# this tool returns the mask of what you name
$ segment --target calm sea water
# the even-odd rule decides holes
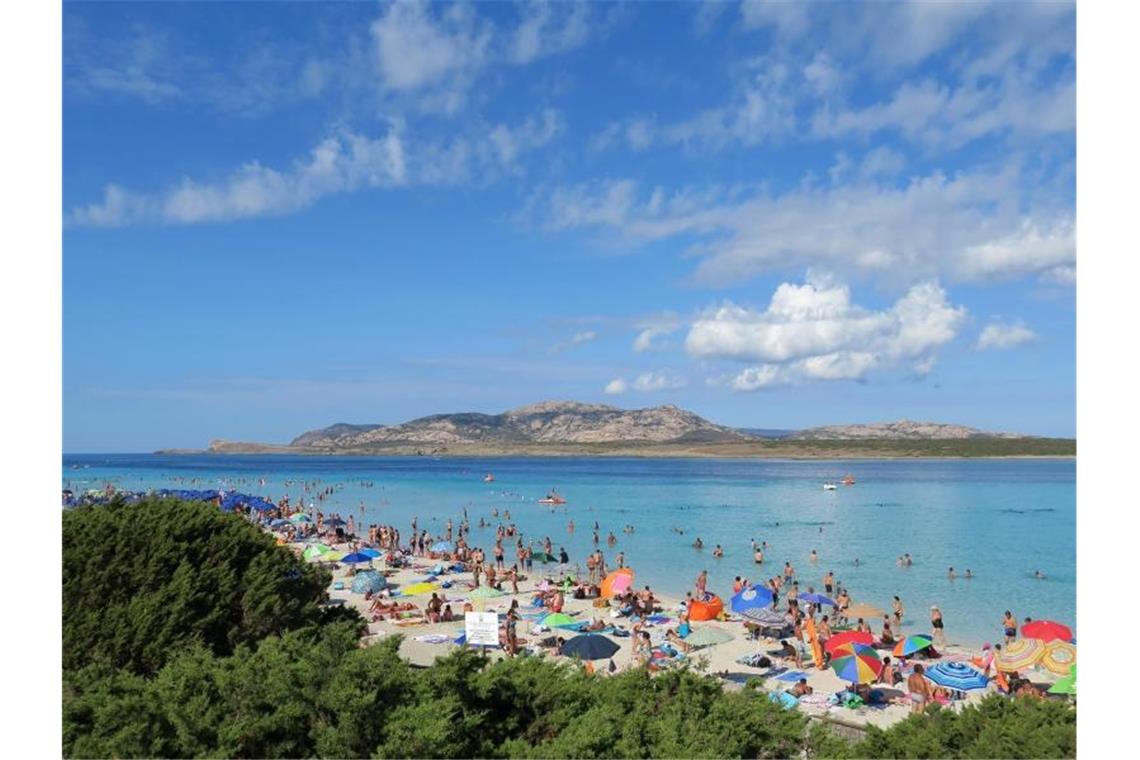
[[[1008,608],[1018,616],[1059,620],[1075,627],[1075,461],[1068,460],[795,461],[676,459],[232,456],[68,455],[63,460],[63,484],[77,491],[109,484],[132,491],[166,487],[232,488],[277,499],[287,494],[295,500],[304,493],[296,481],[319,481],[338,490],[323,503],[323,511],[357,515],[363,501],[366,521],[396,524],[407,537],[413,515],[434,535],[467,507],[474,541],[490,549],[494,528],[478,530],[478,519],[506,509],[528,540],[548,537],[578,562],[591,548],[594,521],[601,526],[601,547],[611,565],[620,549],[642,582],[680,596],[703,568],[709,570],[710,588],[728,598],[735,575],[755,580],[779,574],[786,559],[794,564],[803,591],[811,584],[822,592],[822,576],[831,569],[855,599],[887,609],[897,593],[908,610],[903,633],[927,632],[929,605],[940,605],[950,641],[973,644],[1000,638],[1001,613]],[[553,509],[535,503],[553,486],[569,500],[566,506]],[[750,539],[770,545],[763,566],[752,563]],[[824,492],[821,485],[851,473],[857,485]],[[900,569],[895,560],[908,551],[914,566]],[[619,539],[616,548],[605,546],[611,529]],[[710,556],[718,542],[726,553],[722,560]],[[706,543],[703,552],[690,547],[697,535]],[[956,581],[947,579],[950,565],[960,574]],[[971,581],[960,577],[967,567],[976,575]],[[495,474],[494,484],[481,481],[487,471]],[[625,524],[636,526],[633,535],[621,532]],[[577,526],[573,535],[566,528],[571,518]],[[813,548],[820,560],[808,561]]]

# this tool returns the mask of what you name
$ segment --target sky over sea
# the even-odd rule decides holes
[[[730,426],[784,428],[909,418],[1060,437],[1075,434],[1075,10],[1071,3],[743,3],[64,4],[64,446],[73,453],[205,446],[211,438],[284,442],[303,431],[340,421],[390,423],[445,411],[496,411],[556,397],[634,407],[673,403]]]

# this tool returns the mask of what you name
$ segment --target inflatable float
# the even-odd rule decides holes
[[[707,601],[703,601],[694,599],[689,603],[688,612],[690,620],[695,621],[704,621],[716,619],[723,611],[724,607],[723,602],[720,597],[713,595]]]

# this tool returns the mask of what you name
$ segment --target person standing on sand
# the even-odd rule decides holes
[[[1009,644],[1016,639],[1017,627],[1016,619],[1009,610],[1006,609],[1002,625],[1005,637],[1005,643]]]
[[[907,679],[907,686],[912,706],[911,713],[916,714],[922,714],[931,697],[930,687],[924,676],[925,670],[923,664],[916,664],[913,673]]]
[[[707,570],[702,570],[696,580],[696,597],[700,600],[705,600],[708,576]]]
[[[591,584],[595,583],[596,579],[596,560],[594,554],[592,553],[586,556],[586,565],[588,572],[588,579]]]
[[[937,605],[932,605],[930,614],[934,640],[938,643],[939,647],[944,649],[947,645],[944,630],[944,624],[942,614]]]

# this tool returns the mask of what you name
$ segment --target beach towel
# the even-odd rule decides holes
[[[413,637],[415,641],[431,644],[443,644],[453,642],[450,636],[442,634],[426,634]]]
[[[807,672],[795,670],[783,673],[783,674],[777,677],[777,680],[783,681],[794,682],[807,677]]]

